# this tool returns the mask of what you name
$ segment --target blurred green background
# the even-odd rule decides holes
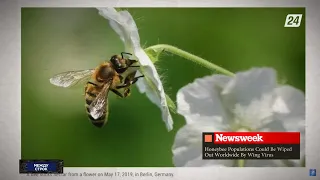
[[[63,159],[67,167],[134,167],[138,166],[149,167],[153,166],[160,167],[173,166],[171,148],[176,132],[184,123],[183,116],[173,115],[174,123],[174,131],[168,132],[161,118],[159,109],[134,87],[131,96],[126,99],[117,99],[114,94],[110,94],[109,120],[105,127],[101,129],[94,127],[87,118],[84,106],[84,86],[77,86],[70,89],[66,89],[53,86],[49,82],[50,77],[60,72],[93,68],[103,61],[107,60],[113,55],[123,51],[123,44],[117,35],[109,26],[108,21],[99,15],[97,10],[92,8],[22,8],[22,154],[22,158],[29,159]],[[280,79],[285,79],[287,83],[305,91],[305,23],[304,18],[299,28],[284,28],[285,19],[287,14],[292,13],[297,14],[306,12],[304,8],[295,9],[291,8],[190,8],[130,8],[129,11],[135,19],[140,33],[141,42],[145,47],[161,43],[173,45],[209,60],[233,72],[246,70],[252,67],[267,66],[275,68],[278,72]],[[208,70],[176,56],[166,54],[157,65],[160,73],[165,78],[165,89],[173,100],[178,89],[191,82],[196,78],[211,74]]]

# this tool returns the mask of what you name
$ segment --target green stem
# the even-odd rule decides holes
[[[235,75],[231,72],[223,68],[204,59],[200,57],[194,55],[188,52],[182,50],[173,46],[165,44],[159,44],[157,45],[151,46],[145,49],[145,51],[149,51],[152,50],[160,54],[160,53],[164,51],[169,52],[176,55],[191,61],[200,65],[208,69],[213,71],[217,71],[223,74],[230,76],[234,76]]]

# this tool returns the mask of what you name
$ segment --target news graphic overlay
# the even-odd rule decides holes
[[[300,159],[300,132],[213,132],[204,132],[203,135],[203,154],[202,152],[203,159]]]
[[[63,160],[20,160],[19,163],[20,167],[20,171],[18,171],[22,174],[27,173],[56,173],[58,174],[63,173]]]

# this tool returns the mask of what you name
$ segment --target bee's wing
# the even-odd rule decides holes
[[[56,75],[51,78],[50,79],[50,83],[57,86],[62,87],[69,87],[74,85],[83,80],[89,79],[93,73],[94,71],[94,69],[88,69],[90,70],[86,70],[70,71],[61,73]]]
[[[106,114],[106,118],[107,117],[108,109],[108,94],[110,86],[112,82],[112,80],[110,81],[104,85],[101,91],[96,97],[93,101],[88,108],[89,110],[90,115],[95,119],[97,119],[101,117],[102,115]]]

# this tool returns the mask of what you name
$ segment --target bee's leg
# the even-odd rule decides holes
[[[129,81],[128,83],[124,83],[123,85],[116,86],[117,89],[125,88],[130,86],[131,85]]]
[[[127,82],[124,84],[116,87],[117,89],[129,87],[131,85],[136,83],[138,79],[144,77],[144,75],[143,75],[136,77],[131,80],[128,82]]]
[[[137,60],[129,59],[130,63],[133,63],[131,64],[136,63],[139,62]]]
[[[131,65],[128,67],[141,67],[138,65],[133,66],[132,64],[139,62],[137,60],[129,59]]]
[[[126,97],[118,91],[114,89],[112,89],[110,90],[118,96],[122,98]]]
[[[143,75],[136,77],[132,80],[130,82],[131,85],[136,83],[140,77],[141,78],[145,76]]]
[[[124,92],[124,96],[126,97],[130,95],[131,91],[130,87],[129,87],[125,89]]]
[[[124,77],[120,75],[117,77],[119,77],[121,84],[123,82],[124,78]]]

